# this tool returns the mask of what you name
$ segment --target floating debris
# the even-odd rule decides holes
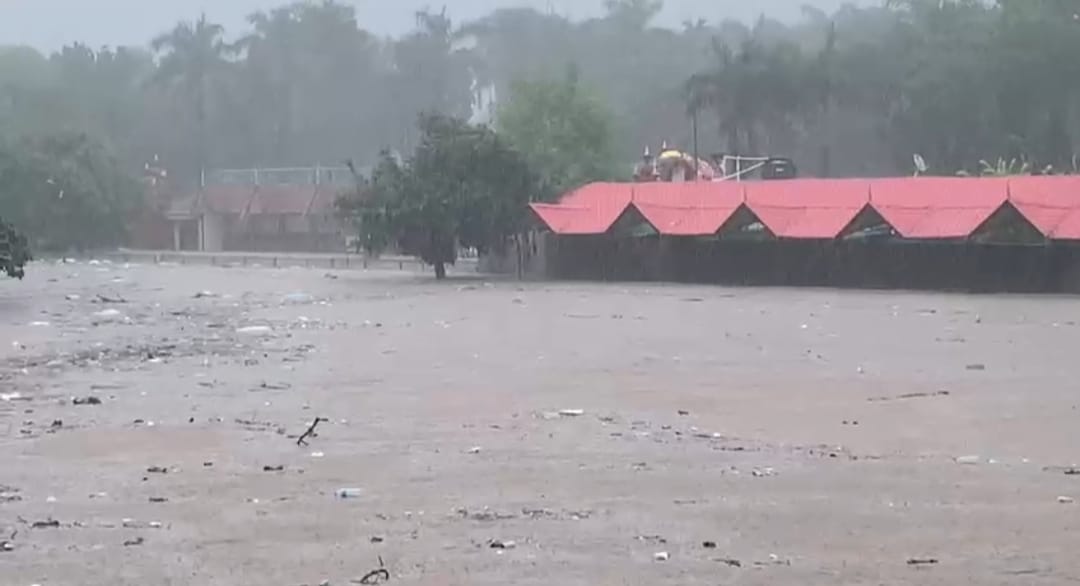
[[[363,493],[362,489],[358,488],[342,488],[335,491],[336,497],[340,499],[353,499],[361,497]]]

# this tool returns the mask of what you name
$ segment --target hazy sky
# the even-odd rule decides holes
[[[287,4],[289,0],[0,0],[0,45],[27,44],[49,51],[74,41],[82,41],[92,46],[143,44],[181,19],[191,19],[204,11],[213,20],[224,23],[233,31],[243,26],[245,16],[255,11]],[[468,20],[504,6],[530,6],[576,17],[584,17],[599,14],[603,0],[350,0],[357,8],[363,26],[379,34],[396,35],[409,30],[414,22],[413,13],[422,8],[440,9],[444,4],[455,21]],[[729,17],[751,20],[761,13],[783,18],[797,16],[801,5],[810,3],[831,11],[845,0],[666,0],[662,24],[676,25],[686,19],[702,17],[714,22]],[[878,0],[853,0],[858,4],[866,4]]]

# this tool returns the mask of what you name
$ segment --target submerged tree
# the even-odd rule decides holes
[[[512,148],[490,128],[470,125],[457,118],[433,114],[422,116],[420,123],[421,142],[412,156],[403,162],[385,154],[369,182],[363,185],[354,196],[339,201],[339,210],[357,220],[361,228],[361,242],[370,249],[377,250],[393,241],[405,253],[415,255],[434,267],[437,279],[446,278],[446,265],[455,263],[459,245],[483,252],[504,250],[510,238],[524,230],[527,205],[539,190],[539,182],[522,155]]]

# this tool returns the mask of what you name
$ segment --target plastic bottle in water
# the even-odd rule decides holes
[[[359,498],[362,493],[361,489],[357,488],[343,488],[336,491],[336,497],[340,499],[348,499]]]

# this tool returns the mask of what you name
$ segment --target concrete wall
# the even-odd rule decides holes
[[[240,232],[234,232],[227,235],[225,241],[225,250],[230,251],[265,252],[300,252],[323,253],[338,253],[345,252],[345,240],[335,235],[331,235],[311,233],[275,233],[271,234]]]
[[[803,286],[918,289],[988,292],[1080,292],[1080,247],[1064,244],[1040,246],[981,245],[959,242],[905,242],[781,241],[745,242],[688,238],[616,238],[604,236],[557,237],[549,235],[546,270],[548,277],[566,279],[685,282],[764,286]]]
[[[225,240],[228,222],[227,218],[218,214],[208,213],[202,217],[203,225],[203,251],[208,252],[219,252],[224,250]]]

